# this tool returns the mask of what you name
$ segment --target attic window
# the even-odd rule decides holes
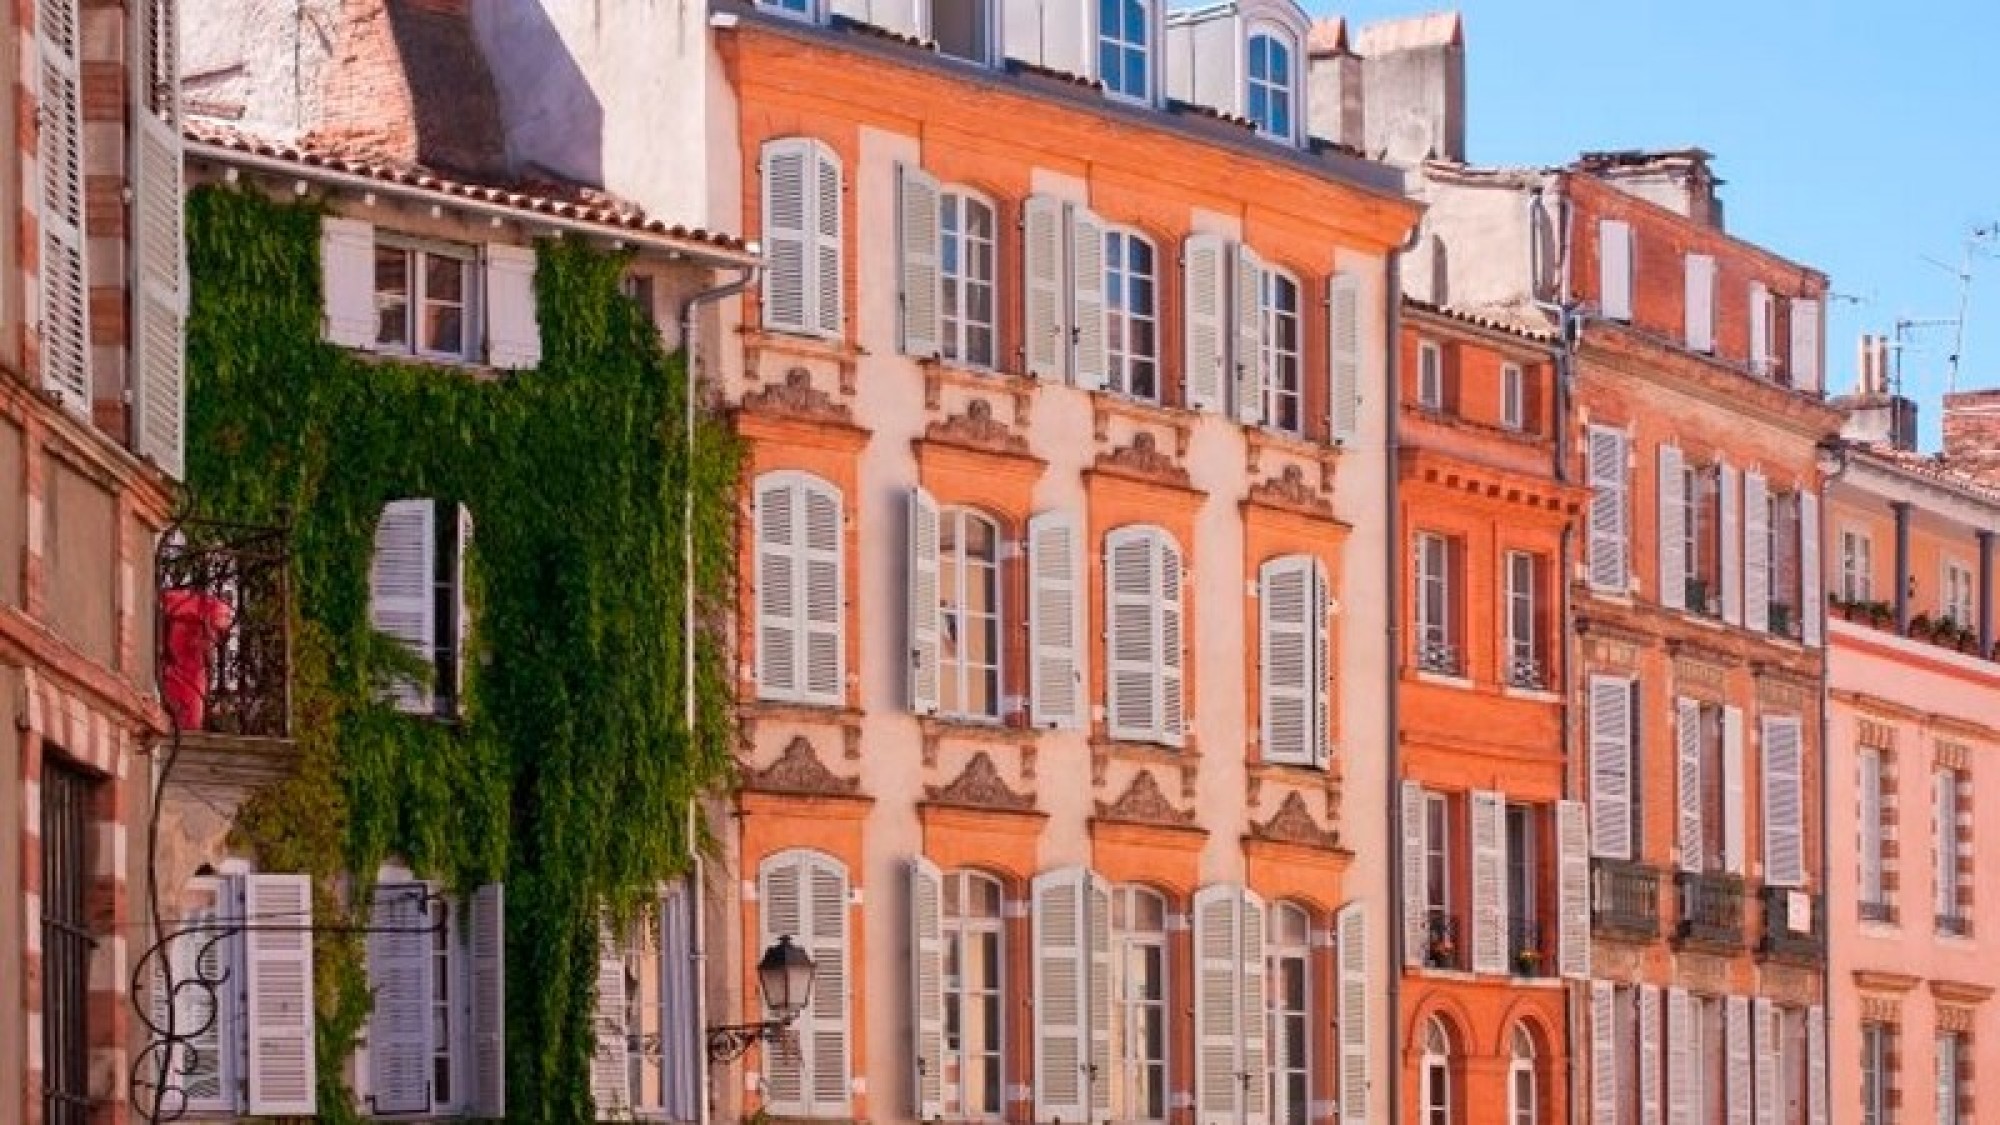
[[[1098,77],[1107,92],[1118,97],[1142,101],[1151,100],[1150,54],[1152,21],[1151,12],[1152,0],[1098,0],[1099,22]]]
[[[1294,138],[1294,53],[1289,39],[1273,32],[1260,30],[1252,33],[1248,41],[1246,115],[1255,125],[1260,134],[1289,142]]]
[[[930,36],[942,55],[984,65],[991,64],[994,54],[994,0],[930,0]]]
[[[776,13],[804,20],[818,21],[818,0],[760,0],[763,7]]]

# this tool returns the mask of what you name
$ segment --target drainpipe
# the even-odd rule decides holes
[[[1908,635],[1910,620],[1910,526],[1911,502],[1898,500],[1890,503],[1894,518],[1895,582],[1894,597],[1895,617],[1898,635]]]
[[[708,1023],[705,928],[706,924],[705,868],[698,847],[699,801],[691,796],[686,826],[687,844],[692,863],[689,879],[691,931],[689,944],[697,1043],[701,1054],[698,1059],[697,1125],[709,1125],[712,1117],[712,1073],[705,1046]],[[699,308],[737,294],[756,283],[761,275],[762,265],[748,265],[731,281],[694,293],[682,306],[680,320],[686,387],[683,416],[683,438],[691,470],[695,450],[698,388],[701,363],[696,324]],[[694,573],[692,482],[683,490],[683,663],[684,723],[692,741],[697,721],[696,690],[696,607]]]
[[[1403,835],[1400,783],[1400,667],[1403,633],[1402,545],[1399,506],[1400,444],[1401,256],[1415,249],[1420,239],[1422,226],[1413,226],[1403,244],[1387,255],[1385,290],[1385,462],[1384,507],[1386,525],[1385,586],[1387,593],[1385,705],[1386,739],[1385,793],[1389,824],[1388,849],[1399,852]],[[1390,1121],[1401,1121],[1401,973],[1405,958],[1403,927],[1399,922],[1388,927],[1391,936],[1387,994],[1390,1036],[1386,1074]],[[1400,919],[1404,895],[1403,864],[1399,861],[1388,864],[1390,917]]]
[[[1992,530],[1982,529],[1976,532],[1979,551],[1979,598],[1978,649],[1981,657],[1990,659],[1993,653],[1994,633],[1993,595],[1995,534]]]
[[[1822,1052],[1832,1034],[1831,1008],[1833,972],[1831,954],[1831,920],[1833,907],[1828,876],[1831,832],[1831,802],[1825,766],[1821,768],[1819,802],[1820,810],[1818,838],[1821,869],[1818,885],[1822,904],[1821,913],[1827,932],[1822,937],[1828,942],[1821,959]],[[1819,682],[1819,735],[1818,759],[1822,764],[1831,760],[1828,748],[1831,744],[1830,695],[1832,640],[1828,616],[1822,606],[1821,663]],[[1832,472],[1822,472],[1819,491],[1820,533],[1824,547],[1825,530],[1831,522],[1831,485],[1843,477],[1850,464],[1846,445],[1836,436],[1828,444],[1835,456]],[[1989,574],[1988,562],[1991,533],[1981,530],[1982,576]],[[1827,1089],[1823,1093],[1825,1104],[1832,1108],[1832,1069],[1830,1065],[1821,1067]],[[1989,618],[1983,576],[1982,581],[1982,623]],[[1819,555],[1823,561],[1827,554],[1822,550]]]

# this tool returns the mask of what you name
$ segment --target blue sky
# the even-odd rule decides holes
[[[1950,318],[1958,305],[1957,269],[1971,229],[2000,222],[2000,5],[1986,0],[1910,0],[1898,5],[1771,0],[1463,0],[1468,56],[1468,156],[1481,164],[1555,164],[1583,150],[1696,146],[1715,153],[1730,232],[1830,273],[1837,298],[1830,305],[1828,388],[1841,393],[1853,383],[1855,339],[1862,331],[1889,333],[1898,318]],[[1959,388],[2000,386],[2000,241],[1989,256],[1976,255]],[[1934,448],[1951,328],[1916,329],[1904,361],[1905,391],[1921,404],[1926,448]],[[1426,11],[1420,0],[1305,0],[1311,10],[1363,23]]]

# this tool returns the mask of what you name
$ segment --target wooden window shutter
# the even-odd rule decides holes
[[[367,976],[374,1001],[368,1024],[372,1103],[377,1114],[428,1113],[431,1109],[432,1011],[432,937],[426,900],[430,889],[423,882],[379,883],[374,891],[367,944]]]
[[[1589,826],[1588,814],[1582,802],[1564,799],[1556,804],[1558,859],[1558,970],[1565,979],[1588,979],[1590,972],[1591,880]]]
[[[1158,675],[1161,661],[1157,623],[1159,600],[1157,557],[1158,544],[1149,528],[1113,530],[1106,540],[1107,714],[1112,738],[1147,741],[1157,737],[1160,708]]]
[[[1761,474],[1746,470],[1743,475],[1744,549],[1743,593],[1744,603],[1744,624],[1747,629],[1760,633],[1769,631],[1771,592],[1771,559],[1769,525],[1769,493],[1765,478]]]
[[[178,5],[161,0],[142,0],[137,6],[142,64],[138,69],[134,103],[132,220],[135,286],[131,354],[135,449],[175,478],[184,476],[185,394],[185,319],[188,299],[183,232],[184,199],[182,145],[179,132]]]
[[[1588,430],[1588,476],[1592,494],[1590,502],[1588,566],[1589,585],[1595,590],[1616,593],[1626,592],[1629,580],[1627,436],[1623,430],[1591,425]]]
[[[485,306],[484,311],[488,364],[502,369],[529,369],[541,364],[542,348],[535,289],[537,258],[535,248],[491,242],[484,249]]]
[[[800,491],[802,485],[793,474],[781,472],[758,478],[755,495],[756,563],[756,643],[755,666],[760,695],[765,699],[798,699],[802,688],[800,650],[804,631],[799,593],[802,577],[802,530],[799,526]]]
[[[1658,600],[1663,607],[1679,610],[1686,609],[1687,569],[1683,545],[1686,537],[1685,480],[1682,453],[1677,447],[1661,445],[1658,451],[1659,583]]]
[[[1590,984],[1591,1118],[1593,1125],[1617,1125],[1619,1094],[1615,1024],[1615,991],[1611,982],[1594,979]]]
[[[91,410],[89,288],[85,235],[85,196],[80,64],[81,21],[78,0],[38,0],[36,21],[38,129],[38,168],[41,177],[38,216],[41,233],[39,272],[40,353],[43,388],[69,410],[88,419]]]
[[[1336,944],[1339,1065],[1339,1093],[1338,1102],[1340,1125],[1364,1125],[1369,1119],[1369,1086],[1371,1078],[1371,1039],[1368,1006],[1370,988],[1366,934],[1367,911],[1364,903],[1354,902],[1340,909],[1336,916]]]
[[[1824,643],[1824,600],[1822,596],[1820,508],[1818,494],[1803,490],[1798,495],[1801,572],[1800,585],[1802,640],[1808,646],[1818,647]]]
[[[1246,245],[1236,247],[1235,264],[1233,397],[1235,418],[1244,425],[1257,425],[1265,421],[1263,405],[1262,289],[1266,272],[1260,257]]]
[[[1083,608],[1078,534],[1074,518],[1066,512],[1050,511],[1031,516],[1028,526],[1030,583],[1029,598],[1031,718],[1035,726],[1078,730],[1083,724],[1084,712],[1082,624]]]
[[[814,211],[812,228],[815,257],[813,282],[815,290],[813,301],[817,330],[820,335],[837,339],[844,334],[843,248],[843,174],[839,158],[824,144],[813,142],[811,148],[813,159]]]
[[[1743,626],[1744,607],[1743,588],[1743,530],[1740,514],[1739,472],[1732,466],[1723,463],[1717,467],[1718,487],[1718,522],[1720,534],[1720,566],[1719,581],[1723,618],[1729,625]]]
[[[1024,346],[1027,369],[1032,378],[1060,381],[1066,376],[1065,363],[1069,350],[1069,303],[1065,294],[1065,274],[1064,203],[1050,196],[1031,196],[1023,206],[1024,324]]]
[[[802,138],[786,138],[765,143],[762,156],[762,197],[763,243],[766,259],[762,303],[765,328],[797,332],[816,332],[819,321],[817,305],[814,197],[808,185],[814,173],[814,143]]]
[[[1806,1070],[1807,1074],[1807,1125],[1828,1125],[1828,1084],[1825,1011],[1823,1007],[1815,1005],[1809,1008],[1807,1014]]]
[[[1196,233],[1187,239],[1183,248],[1185,330],[1184,403],[1190,410],[1223,411],[1225,400],[1225,376],[1228,348],[1228,290],[1226,282],[1227,243],[1217,235]]]
[[[1471,842],[1472,924],[1471,960],[1474,972],[1496,975],[1508,974],[1507,852],[1505,842],[1505,798],[1500,792],[1474,790],[1470,795],[1469,817]]]
[[[370,574],[370,615],[373,628],[405,645],[426,667],[434,669],[437,625],[433,592],[436,570],[437,530],[436,503],[429,498],[395,500],[384,506],[376,527]],[[427,715],[434,708],[434,689],[427,676],[423,683],[399,677],[389,687],[388,696],[400,711]]]
[[[1241,893],[1239,964],[1237,999],[1241,1032],[1239,1073],[1243,1076],[1241,1125],[1268,1125],[1270,1118],[1266,1077],[1272,1052],[1267,1039],[1270,1027],[1267,1015],[1266,905],[1254,892],[1244,889]]]
[[[333,216],[322,217],[320,249],[324,307],[324,334],[327,342],[341,347],[372,348],[377,342],[380,325],[375,303],[374,272],[374,228],[369,222]]]
[[[247,1041],[247,1107],[252,1116],[310,1116],[316,1114],[316,1085],[311,884],[308,876],[300,874],[251,874],[244,877],[244,914],[273,928],[249,929],[244,934]]]
[[[1085,1076],[1089,1035],[1092,966],[1088,893],[1090,884],[1088,871],[1072,867],[1042,873],[1033,879],[1034,1004],[1035,1032],[1035,1120],[1040,1121],[1085,1121],[1090,1117],[1089,1096]]]
[[[1112,1075],[1111,1028],[1113,1015],[1112,992],[1111,887],[1107,880],[1093,872],[1087,872],[1084,883],[1086,909],[1084,917],[1087,967],[1087,1003],[1088,1059],[1094,1075],[1103,1076]],[[1089,1107],[1093,1120],[1109,1120],[1111,1113],[1111,1080],[1102,1079],[1090,1083]]]
[[[1789,348],[1790,371],[1794,388],[1810,394],[1818,394],[1822,389],[1821,358],[1821,334],[1822,304],[1818,298],[1798,297],[1791,302],[1791,318]]]
[[[1302,554],[1268,560],[1261,566],[1258,585],[1261,687],[1260,739],[1265,761],[1307,765],[1318,764],[1321,741],[1319,736],[1322,688],[1316,691],[1315,680],[1325,678],[1317,665],[1318,628],[1323,615],[1318,610],[1316,560]]]
[[[1724,811],[1724,868],[1732,874],[1743,875],[1747,873],[1747,837],[1745,780],[1747,768],[1743,713],[1740,708],[1726,705],[1723,709],[1722,760]]]
[[[909,638],[907,674],[909,708],[918,715],[935,714],[939,706],[942,622],[940,594],[940,515],[938,506],[927,491],[920,487],[910,490],[908,502],[908,569],[907,606]]]
[[[1158,591],[1159,650],[1160,655],[1159,696],[1161,707],[1159,722],[1159,741],[1174,747],[1182,746],[1185,730],[1185,668],[1184,565],[1178,547],[1167,533],[1155,530],[1155,538],[1159,570]]]
[[[1353,440],[1358,430],[1361,395],[1361,279],[1352,273],[1338,273],[1329,281],[1330,432],[1334,441],[1344,443]]]
[[[916,166],[899,163],[896,167],[900,256],[900,303],[901,351],[906,355],[922,359],[940,354],[940,192],[936,180]]]
[[[1692,1040],[1695,1014],[1690,994],[1678,987],[1666,990],[1666,1090],[1667,1118],[1671,1125],[1692,1125],[1700,1108],[1696,1096],[1695,1079],[1699,1062],[1694,1055]]]
[[[233,880],[225,876],[190,879],[185,892],[193,902],[183,916],[182,932],[167,940],[165,955],[166,979],[155,978],[152,999],[152,1019],[159,1028],[171,1027],[186,1040],[166,1058],[170,1078],[184,1097],[189,1114],[227,1116],[237,1113],[238,1050],[242,1019],[233,986],[211,990],[196,982],[198,976],[210,980],[241,980],[232,956],[239,939],[211,940],[218,925],[239,915],[234,900]]]
[[[1040,58],[1029,60],[1063,74],[1082,76],[1095,74],[1093,40],[1088,33],[1096,24],[1077,18],[1079,14],[1074,5],[1062,3],[1042,3],[1041,10]],[[1148,30],[1148,41],[1153,41],[1155,30]]]
[[[1685,334],[1687,348],[1699,352],[1713,352],[1715,260],[1708,255],[1688,255],[1685,260]]]
[[[1769,998],[1759,996],[1752,999],[1752,1010],[1755,1119],[1757,1125],[1782,1125],[1779,1101],[1779,1045],[1780,1024],[1777,1012]]]
[[[1637,1053],[1639,1120],[1647,1125],[1658,1125],[1661,1111],[1661,993],[1658,985],[1642,984],[1637,987]]]
[[[1728,996],[1724,1002],[1725,1006],[1727,1066],[1725,1084],[1728,1125],[1751,1125],[1752,1094],[1752,1057],[1750,1037],[1749,998],[1742,996]]]
[[[1797,888],[1805,886],[1804,792],[1802,726],[1798,717],[1768,716],[1763,719],[1762,739],[1763,763],[1764,880],[1767,885]]]
[[[1426,856],[1428,844],[1427,795],[1419,783],[1406,780],[1401,783],[1401,828],[1403,879],[1403,962],[1406,967],[1418,967],[1424,965],[1427,940],[1427,905]]]
[[[1703,870],[1702,769],[1700,705],[1692,699],[1676,698],[1677,794],[1677,838],[1680,871],[1698,872]]]
[[[808,868],[803,853],[789,852],[766,858],[759,869],[758,899],[759,929],[756,950],[767,949],[782,936],[790,936],[795,944],[817,959],[810,929],[811,917],[807,908]],[[804,1116],[810,1112],[807,1083],[815,1040],[811,1032],[816,1029],[819,992],[824,985],[823,967],[816,964],[812,1006],[800,1014],[794,1026],[796,1052],[785,1058],[774,1058],[774,1052],[763,1052],[763,1098],[769,1112],[785,1116]]]
[[[811,1107],[807,1117],[846,1117],[850,1111],[850,1030],[851,1008],[847,969],[849,890],[845,871],[828,859],[814,855],[807,866],[806,892],[809,917],[810,953],[816,965],[811,1008],[809,1090]]]
[[[665,1001],[662,1069],[664,1088],[662,1107],[668,1120],[685,1122],[698,1119],[701,1093],[698,1075],[708,1064],[703,1031],[696,1017],[696,991],[702,986],[691,957],[694,941],[694,896],[700,889],[692,879],[684,878],[662,886],[659,899],[661,942],[662,993]]]
[[[911,1000],[912,1055],[915,1086],[912,1097],[921,1121],[937,1121],[944,1113],[944,1075],[946,1059],[945,1004],[945,965],[942,903],[944,878],[936,865],[919,856],[909,864]]]
[[[1310,696],[1313,707],[1312,725],[1309,734],[1309,749],[1313,756],[1313,764],[1324,768],[1329,764],[1333,747],[1332,682],[1332,623],[1333,599],[1324,561],[1314,558],[1312,565],[1313,588],[1309,603],[1313,664]]]
[[[630,1113],[629,1060],[629,1029],[627,1025],[627,995],[623,943],[614,930],[607,911],[599,919],[599,951],[593,1014],[593,1048],[590,1076],[592,1097],[596,1116],[601,1120],[619,1120]]]
[[[1770,351],[1772,320],[1772,304],[1768,289],[1762,282],[1752,281],[1749,287],[1748,307],[1749,317],[1749,360],[1752,373],[1760,377],[1768,376],[1773,366]]]
[[[1591,851],[1595,857],[1627,861],[1634,856],[1633,823],[1634,796],[1632,732],[1632,681],[1619,677],[1591,676],[1590,684]]]
[[[505,1118],[505,1017],[506,1011],[504,885],[495,883],[478,887],[472,895],[469,914],[471,1070],[470,1111],[474,1116],[491,1119]]]
[[[803,698],[809,702],[838,706],[845,698],[844,605],[845,601],[843,516],[839,492],[820,481],[810,480],[797,492],[802,502],[797,521],[803,533],[803,551],[798,571],[802,580],[798,604],[803,609],[801,662]]]
[[[1631,227],[1624,221],[1605,219],[1599,221],[1600,295],[1600,309],[1605,317],[1616,320],[1632,320],[1633,256]]]
[[[1069,271],[1071,304],[1071,372],[1074,385],[1087,390],[1102,390],[1108,383],[1107,331],[1105,305],[1105,227],[1101,220],[1085,208],[1074,206],[1071,210]]]
[[[1241,1109],[1241,1071],[1240,1042],[1244,1031],[1239,1001],[1239,965],[1243,902],[1239,889],[1232,885],[1209,885],[1197,891],[1193,906],[1197,971],[1195,993],[1197,1120],[1201,1125],[1236,1125]],[[1262,1023],[1261,1010],[1255,1017]]]

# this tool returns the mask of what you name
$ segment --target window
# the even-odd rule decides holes
[[[1683,561],[1685,579],[1684,606],[1688,611],[1713,617],[1723,614],[1722,571],[1722,503],[1723,483],[1719,465],[1685,466],[1682,470],[1683,537],[1679,547]]]
[[[1270,1121],[1275,1125],[1306,1125],[1311,1117],[1310,1061],[1313,1047],[1310,1028],[1312,1000],[1310,923],[1306,911],[1291,903],[1277,903],[1270,909],[1268,974]]]
[[[1679,734],[1684,741],[1690,736],[1685,727],[1692,715],[1699,775],[1700,870],[1717,873],[1730,870],[1730,802],[1732,795],[1724,772],[1735,767],[1725,764],[1724,716],[1722,707],[1682,699],[1681,704],[1683,729]]]
[[[1459,643],[1460,598],[1459,563],[1463,548],[1458,540],[1427,532],[1419,532],[1416,538],[1416,625],[1417,665],[1420,671],[1456,677],[1463,672]]]
[[[1723,999],[1698,995],[1692,998],[1693,1016],[1690,1025],[1694,1086],[1687,1101],[1696,1107],[1696,1119],[1704,1125],[1722,1125],[1731,1120],[1727,1112],[1725,1023]]]
[[[1839,591],[1843,601],[1865,603],[1873,600],[1872,585],[1872,540],[1864,533],[1849,529],[1841,531]]]
[[[778,13],[809,20],[816,19],[818,15],[816,0],[760,0],[760,6]]]
[[[1774,635],[1796,638],[1801,635],[1801,523],[1799,495],[1795,492],[1771,492],[1769,499],[1769,544],[1767,556],[1770,561],[1769,596],[1769,630]]]
[[[370,573],[370,616],[374,629],[402,643],[424,668],[422,677],[395,676],[387,686],[386,697],[401,711],[447,718],[458,716],[463,685],[464,649],[467,637],[464,562],[471,531],[470,519],[462,506],[427,498],[396,500],[385,506],[377,523]]]
[[[374,246],[375,301],[378,312],[377,349],[434,359],[463,360],[474,359],[475,323],[474,248],[411,242],[378,236]]]
[[[1945,564],[1944,571],[1942,617],[1962,629],[1975,628],[1973,574],[1969,567],[1954,560]]]
[[[994,16],[992,9],[993,0],[930,0],[930,38],[935,42],[940,53],[949,57],[982,64],[988,64],[993,58]]]
[[[1453,891],[1451,813],[1450,799],[1446,794],[1426,793],[1424,799],[1424,850],[1426,965],[1441,968],[1460,968],[1465,961],[1460,955]]]
[[[92,1040],[88,1019],[90,963],[96,944],[90,919],[92,805],[96,797],[94,779],[59,760],[51,748],[45,749],[40,784],[41,914],[40,918],[43,1120],[53,1125],[81,1125],[91,1117],[90,1071]]]
[[[1961,820],[1966,810],[1961,808],[1963,795],[1969,790],[1969,781],[1963,771],[1941,767],[1933,772],[1933,836],[1932,840],[1934,901],[1937,931],[1943,934],[1963,936],[1969,932],[1970,922],[1965,906],[1965,868],[1969,850]]]
[[[759,695],[765,699],[837,705],[845,698],[843,517],[839,492],[817,477],[783,469],[759,476],[755,488],[756,614],[755,660]]]
[[[1590,677],[1590,803],[1592,856],[1605,859],[1632,860],[1636,854],[1635,842],[1639,839],[1639,803],[1635,789],[1638,714],[1638,681],[1626,678],[1595,675]]]
[[[1858,755],[1860,820],[1859,866],[1859,912],[1863,920],[1892,921],[1894,914],[1886,884],[1884,860],[1884,843],[1888,836],[1884,795],[1884,760],[1880,751],[1864,750]]]
[[[1098,0],[1098,77],[1108,93],[1126,99],[1150,101],[1152,88],[1150,57],[1153,0]]]
[[[670,884],[639,908],[616,948],[623,969],[619,976],[599,984],[619,983],[620,1000],[599,1044],[617,1057],[622,1046],[623,1068],[609,1067],[603,1081],[623,1089],[606,1089],[605,1096],[623,1097],[623,1108],[635,1116],[682,1121],[694,1119],[699,1095],[696,1068],[701,1062],[695,1027],[693,996],[696,985],[692,959],[692,912],[686,884]]]
[[[1159,894],[1139,886],[1118,886],[1113,893],[1114,995],[1112,1118],[1121,1121],[1164,1121],[1167,1115],[1166,1059],[1169,1042],[1166,949],[1166,903]]]
[[[1423,1125],[1451,1125],[1455,1119],[1453,1109],[1451,1037],[1441,1018],[1434,1016],[1427,1021],[1424,1032],[1420,1077]]]
[[[1293,73],[1294,69],[1292,48],[1287,38],[1261,30],[1252,34],[1248,42],[1247,93],[1247,116],[1261,135],[1288,141],[1294,137]]]
[[[1601,219],[1598,224],[1599,276],[1599,302],[1602,315],[1611,320],[1628,321],[1632,319],[1632,296],[1634,288],[1633,265],[1634,260],[1632,231],[1629,224],[1621,220]]]
[[[1511,1046],[1508,1077],[1509,1125],[1539,1125],[1536,1055],[1533,1035],[1525,1026],[1517,1023],[1510,1036]]]
[[[1870,1020],[1861,1025],[1861,1125],[1891,1125],[1891,1093],[1895,1084],[1894,1031],[1890,1025]]]
[[[1687,348],[1699,352],[1712,352],[1714,348],[1714,316],[1715,258],[1707,255],[1688,254],[1684,259],[1685,311],[1684,326]]]
[[[792,1051],[763,1051],[763,1092],[769,1112],[775,1116],[837,1118],[849,1116],[851,1080],[848,986],[849,884],[846,868],[831,856],[805,849],[793,849],[766,857],[759,866],[757,895],[758,923],[754,946],[745,952],[753,959],[783,936],[789,936],[816,964],[810,1005],[795,1019]]]
[[[1505,808],[1506,902],[1509,929],[1507,950],[1510,973],[1519,976],[1541,976],[1548,975],[1551,947],[1545,940],[1540,917],[1540,874],[1541,850],[1536,808],[1527,805],[1509,804]]]
[[[1629,495],[1628,436],[1623,430],[1591,425],[1587,432],[1587,481],[1591,489],[1588,538],[1588,581],[1592,590],[1623,595],[1629,589]]]
[[[1418,402],[1424,409],[1443,410],[1446,405],[1445,375],[1443,349],[1436,342],[1425,340],[1418,343]]]
[[[1303,430],[1299,289],[1297,282],[1279,271],[1263,269],[1260,276],[1259,295],[1260,344],[1258,361],[1263,393],[1262,415],[1265,425],[1287,433],[1300,434]]]
[[[1107,386],[1113,392],[1143,401],[1159,401],[1157,315],[1157,279],[1154,246],[1146,239],[1129,231],[1110,230],[1105,235],[1105,294],[1107,365]]]
[[[939,273],[941,288],[940,350],[944,358],[979,367],[992,367],[995,353],[995,222],[992,207],[978,198],[959,192],[944,192],[940,197]]]
[[[762,320],[766,329],[835,338],[844,333],[843,258],[843,173],[840,160],[830,147],[810,138],[783,138],[764,143],[762,154],[762,221],[767,265],[762,292]]]
[[[1541,556],[1529,552],[1509,551],[1505,557],[1506,634],[1508,663],[1507,682],[1513,687],[1531,690],[1540,690],[1549,687],[1548,666],[1544,657],[1540,606],[1544,561]]]
[[[1523,369],[1519,364],[1506,363],[1501,366],[1501,394],[1500,415],[1502,428],[1521,432],[1530,428],[1527,416],[1527,387]]]
[[[1004,1039],[1002,887],[996,879],[974,871],[956,871],[945,874],[943,888],[944,990],[944,1116],[954,1120],[980,1119],[997,1120],[1004,1114],[1002,1057]]]
[[[1183,735],[1183,620],[1181,555],[1171,536],[1156,527],[1129,527],[1114,530],[1106,537],[1107,709],[1109,730],[1113,739],[1180,745]]]
[[[407,872],[385,868],[374,889],[366,946],[368,983],[374,1002],[366,1026],[367,1100],[375,1115],[449,1114],[492,1105],[489,1098],[500,1097],[500,1015],[504,994],[501,979],[501,889],[496,885],[479,889],[464,912],[434,884],[412,880]]]
[[[940,665],[939,699],[941,712],[954,717],[996,719],[1000,716],[1001,620],[998,561],[1001,537],[997,524],[972,510],[950,507],[942,512],[939,531]]]
[[[1258,582],[1261,705],[1260,738],[1264,760],[1306,766],[1325,765],[1329,752],[1329,664],[1328,587],[1323,565],[1311,556],[1291,555],[1268,560],[1260,567]]]
[[[1967,1118],[1967,1074],[1974,1061],[1969,1048],[1969,1036],[1963,1033],[1940,1031],[1935,1040],[1935,1118],[1938,1125],[1961,1125]]]

